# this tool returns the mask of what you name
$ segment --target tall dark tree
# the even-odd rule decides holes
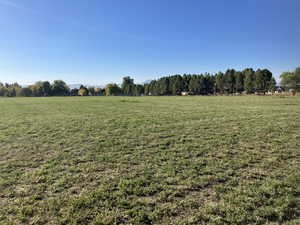
[[[255,90],[260,93],[265,93],[267,91],[270,84],[270,82],[272,78],[272,73],[268,70],[266,69],[262,70],[258,69],[255,73]]]
[[[216,93],[224,94],[225,93],[224,78],[224,74],[221,72],[219,72],[216,76],[216,82],[215,87]]]
[[[192,75],[190,80],[188,89],[189,91],[190,92],[195,95],[200,94],[200,81],[199,76],[195,75]]]
[[[235,92],[235,71],[234,69],[230,69],[226,71],[224,75],[224,87],[225,91],[227,94],[231,94]]]
[[[51,96],[51,86],[50,82],[46,81],[43,81],[41,87],[42,85],[42,90],[43,96]]]
[[[174,79],[173,84],[170,86],[172,87],[171,90],[173,95],[180,95],[184,88],[183,80],[181,76],[180,75],[176,75],[171,79]]]
[[[134,93],[135,84],[134,86],[134,80],[132,79],[128,76],[126,77],[124,77],[123,80],[122,86],[121,86],[123,94],[128,96],[132,96]]]
[[[242,93],[244,90],[244,74],[241,72],[237,71],[235,74],[235,88],[237,92]]]
[[[149,83],[145,83],[144,86],[144,93],[145,95],[149,95],[150,91],[149,88],[150,90],[150,84]]]
[[[144,86],[139,84],[137,84],[136,86],[135,84],[134,93],[135,96],[140,96],[144,94]]]
[[[215,93],[214,92],[214,88],[215,78],[214,76],[207,73],[208,74],[205,74],[203,78],[204,78],[205,94],[206,95]]]
[[[244,88],[247,93],[250,94],[255,92],[255,73],[253,69],[252,68],[248,68],[243,71],[245,79],[244,82]]]
[[[190,79],[191,81],[192,75],[186,74],[184,74],[182,78],[183,80],[183,91],[188,91],[189,89]]]
[[[51,87],[53,95],[56,96],[68,96],[70,94],[70,90],[66,83],[64,81],[60,80],[55,80],[52,85]]]
[[[201,75],[197,78],[199,79],[200,89],[200,93],[198,94],[202,95],[206,95],[207,93],[206,80],[204,76],[205,75]]]
[[[273,77],[273,75],[268,69],[264,69],[262,70],[263,76],[263,92],[265,92],[269,91],[269,87]]]
[[[88,87],[89,95],[94,96],[96,95],[95,88],[96,87]]]
[[[159,85],[158,83],[159,89],[159,95],[169,95],[170,93],[170,89],[169,84],[170,82],[169,77],[163,77],[165,78],[161,78],[159,81]]]

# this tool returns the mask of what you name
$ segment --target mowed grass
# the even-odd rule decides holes
[[[0,98],[0,224],[170,224],[212,224],[216,225],[263,224],[300,224],[300,97],[271,97],[250,96],[246,97],[81,97],[43,98]]]

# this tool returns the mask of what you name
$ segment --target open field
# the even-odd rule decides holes
[[[247,96],[241,97],[106,97],[27,98],[0,99],[0,224],[204,224],[227,225],[249,224],[300,224],[300,97],[271,97]]]

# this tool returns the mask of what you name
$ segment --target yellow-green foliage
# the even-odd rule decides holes
[[[116,84],[108,84],[107,86],[106,84],[105,91],[106,96],[116,96],[121,94],[121,88]]]
[[[87,88],[81,88],[80,90],[79,88],[78,95],[81,96],[86,96],[90,93],[89,92]]]

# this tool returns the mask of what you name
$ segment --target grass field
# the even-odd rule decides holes
[[[245,97],[81,97],[51,98],[0,98],[0,224],[170,224],[225,224],[230,225],[249,224],[300,224],[300,97],[270,97],[249,96]]]

